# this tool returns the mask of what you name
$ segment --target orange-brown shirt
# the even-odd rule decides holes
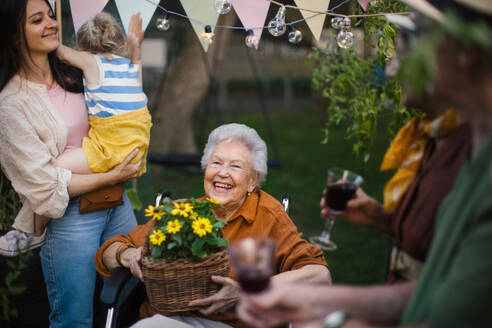
[[[270,237],[276,241],[276,253],[277,273],[298,269],[309,264],[315,264],[327,266],[323,253],[320,249],[302,239],[302,235],[284,210],[282,206],[275,198],[261,190],[247,197],[242,206],[228,221],[227,225],[223,228],[224,235],[230,242],[247,237]],[[125,242],[139,248],[144,245],[146,237],[152,226],[152,220],[143,225],[138,226],[127,235],[120,234],[111,238],[100,247],[95,256],[96,268],[102,275],[108,277],[111,273],[104,264],[102,254],[106,248],[115,242]],[[224,313],[219,316],[208,317],[209,319],[223,321],[236,327],[241,326],[237,320],[231,321],[225,319],[236,317],[231,313]],[[141,306],[140,313],[141,317],[150,316],[156,313],[147,301]],[[195,311],[192,315],[200,316]]]

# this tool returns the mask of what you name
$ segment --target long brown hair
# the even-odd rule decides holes
[[[25,34],[26,14],[27,0],[1,0],[0,11],[0,18],[3,28],[0,38],[0,92],[16,73],[17,74],[23,65],[25,59],[21,51],[21,45],[23,45],[29,50],[26,39]],[[83,92],[82,76],[82,72],[78,69],[62,62],[56,55],[56,50],[48,54],[48,59],[50,67],[54,80],[64,89],[71,92]],[[49,2],[45,0],[46,4],[51,8]]]

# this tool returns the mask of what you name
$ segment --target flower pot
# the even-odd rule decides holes
[[[201,260],[191,259],[179,259],[169,263],[162,259],[155,259],[145,256],[142,261],[142,268],[147,295],[151,304],[154,309],[162,314],[167,315],[174,313],[197,310],[199,307],[187,306],[190,301],[207,297],[217,293],[222,286],[218,284],[213,283],[211,279],[211,275],[228,276],[230,269],[229,259],[227,250],[223,249],[208,256]]]

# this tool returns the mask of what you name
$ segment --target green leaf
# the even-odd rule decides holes
[[[142,209],[142,203],[139,197],[137,190],[134,188],[125,189],[133,209],[136,211],[138,211]]]
[[[219,246],[224,247],[228,245],[228,240],[225,238],[219,238],[218,241],[217,246]]]
[[[161,258],[163,250],[163,246],[155,246],[155,244],[152,248],[151,254],[151,258],[156,259]]]
[[[205,240],[201,239],[202,238],[197,238],[193,243],[191,249],[193,256],[200,256],[198,255],[202,252],[202,248],[205,243]]]
[[[179,245],[175,242],[171,242],[167,244],[167,249],[170,250]]]
[[[176,241],[179,246],[183,245],[182,235],[179,233],[175,233],[177,234],[172,235],[172,239]]]

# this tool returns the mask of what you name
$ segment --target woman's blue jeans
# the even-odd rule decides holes
[[[79,198],[71,200],[63,217],[58,219],[53,219],[48,226],[46,236],[46,241],[41,250],[40,254],[51,311],[49,318],[51,328],[65,327],[70,328],[91,328],[93,323],[93,303],[96,273],[94,256],[97,250],[102,243],[114,235],[121,233],[128,233],[136,227],[136,219],[131,205],[126,194],[124,194],[124,204],[114,208],[83,214],[79,214]]]

